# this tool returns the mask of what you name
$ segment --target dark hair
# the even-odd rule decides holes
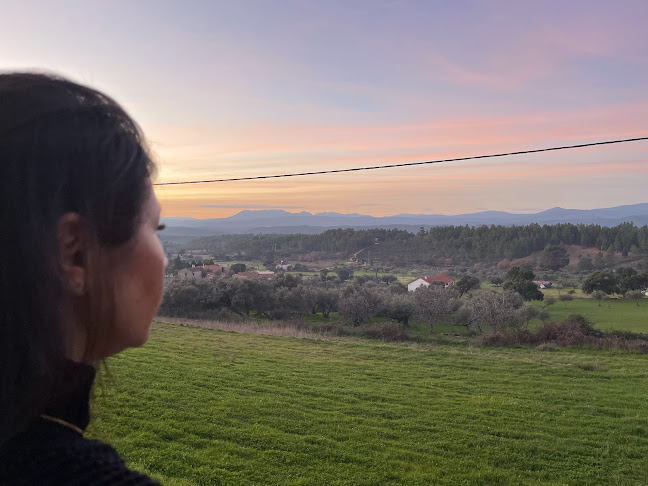
[[[134,234],[154,166],[148,154],[140,128],[115,101],[100,92],[53,75],[29,73],[0,74],[0,269],[0,445],[18,431],[43,408],[60,382],[65,356],[61,307],[67,294],[59,272],[56,227],[61,215],[74,211],[82,216],[98,246],[115,247],[128,242]],[[104,298],[103,308],[110,311],[110,306]]]

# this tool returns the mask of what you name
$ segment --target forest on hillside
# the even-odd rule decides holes
[[[305,234],[266,234],[220,235],[201,238],[183,246],[188,249],[203,249],[220,261],[236,258],[275,262],[281,260],[318,261],[328,259],[348,259],[355,255],[358,260],[401,266],[417,264],[442,265],[469,265],[480,263],[495,265],[502,260],[524,258],[551,245],[577,245],[600,250],[599,259],[605,254],[620,253],[624,255],[648,255],[648,226],[638,227],[631,223],[624,223],[614,227],[595,225],[579,225],[567,223],[554,225],[500,226],[439,226],[413,233],[396,229],[372,229],[364,230],[342,229],[331,229],[315,235]]]

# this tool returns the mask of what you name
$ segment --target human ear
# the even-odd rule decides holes
[[[82,296],[86,291],[88,241],[85,220],[80,214],[70,212],[62,215],[57,222],[58,255],[64,283],[67,289],[75,296]]]

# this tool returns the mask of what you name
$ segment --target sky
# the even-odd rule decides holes
[[[648,3],[644,0],[501,1],[497,0],[193,1],[69,0],[62,2],[24,0],[0,3],[0,70],[52,71],[104,91],[119,101],[142,127],[158,165],[157,182],[229,178],[408,162],[523,150],[612,139],[648,136]],[[534,212],[557,206],[584,209],[648,202],[648,141],[496,159],[341,174],[241,182],[156,187],[164,216],[227,217],[243,209],[283,209],[291,211],[358,213],[379,216],[407,213],[459,214],[487,210]]]

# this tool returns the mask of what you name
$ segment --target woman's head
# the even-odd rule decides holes
[[[0,327],[0,406],[0,425],[4,428],[7,415],[29,414],[42,403],[44,386],[55,381],[64,358],[93,362],[130,346],[142,345],[148,335],[148,327],[159,303],[166,260],[155,233],[159,217],[159,207],[151,186],[151,176],[154,169],[139,128],[117,103],[102,93],[58,77],[26,73],[0,74],[0,238],[2,251],[0,267],[0,297],[2,304]],[[0,430],[0,439],[6,435]]]

